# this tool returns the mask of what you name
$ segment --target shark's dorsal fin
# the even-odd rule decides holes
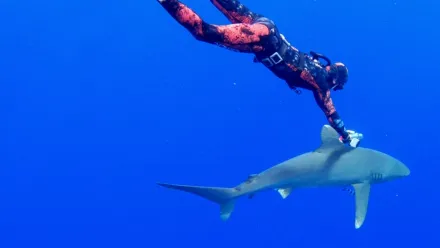
[[[371,185],[367,182],[364,183],[354,184],[353,187],[355,191],[355,208],[356,206],[355,215],[355,228],[358,229],[362,226],[365,220],[367,212],[369,199],[370,189]]]
[[[321,143],[320,147],[316,150],[317,152],[327,150],[329,149],[334,150],[344,147],[344,145],[339,139],[339,135],[336,130],[329,125],[324,125],[321,130]]]

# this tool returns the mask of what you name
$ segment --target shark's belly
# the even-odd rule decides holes
[[[307,153],[285,162],[269,169],[259,174],[258,180],[254,181],[257,185],[250,186],[254,189],[279,188],[319,187],[345,186],[363,182],[366,178],[367,173],[357,161],[349,158],[345,158],[340,160],[329,162],[328,154],[312,153]],[[358,163],[348,163],[345,161],[354,161]]]
[[[367,180],[366,176],[359,172],[355,170],[338,170],[336,171],[324,171],[318,174],[321,174],[315,177],[314,180],[305,180],[303,183],[310,186],[315,186],[320,187],[327,186],[331,187],[332,186],[345,186],[359,183],[363,182]]]
[[[332,187],[345,186],[363,182],[368,179],[356,170],[340,170],[331,171],[327,170],[314,170],[312,171],[298,174],[281,183],[286,187],[293,187],[291,188],[300,187]]]
[[[284,183],[285,186],[296,188],[294,187],[332,187],[345,186],[355,184],[364,181],[355,177],[349,177],[345,176],[339,177],[335,177],[327,175],[324,172],[320,175],[314,174],[314,175],[299,177],[301,178],[296,178]]]

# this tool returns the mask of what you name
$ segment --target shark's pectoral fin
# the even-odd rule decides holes
[[[355,228],[358,229],[362,226],[365,220],[367,212],[370,191],[370,187],[371,187],[369,183],[361,183],[357,184],[353,184],[353,186],[355,193],[355,203],[356,207],[355,222]]]
[[[279,194],[280,194],[283,199],[286,199],[290,194],[292,190],[292,188],[280,188],[278,189],[277,190]]]

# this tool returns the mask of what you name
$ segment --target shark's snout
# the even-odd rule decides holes
[[[400,162],[397,162],[397,165],[395,166],[395,170],[394,170],[396,175],[401,177],[405,177],[410,175],[410,169],[404,164]]]

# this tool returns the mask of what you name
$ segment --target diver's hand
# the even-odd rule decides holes
[[[347,130],[348,135],[345,139],[341,136],[339,140],[345,144],[349,144],[350,146],[355,148],[359,146],[361,139],[363,139],[363,134],[359,133],[356,132],[351,130]]]

